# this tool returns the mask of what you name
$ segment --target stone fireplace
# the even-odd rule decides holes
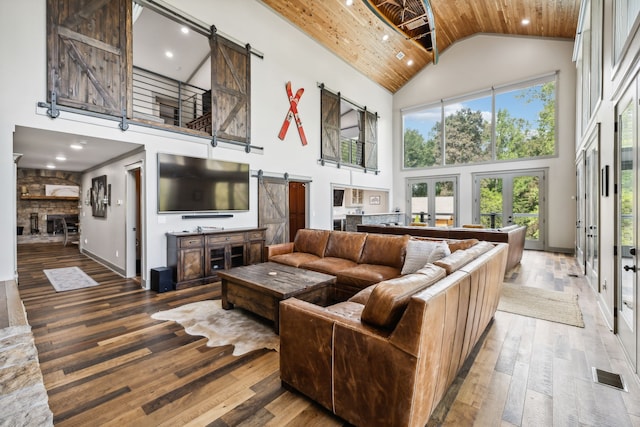
[[[63,217],[69,222],[78,223],[80,199],[72,197],[59,197],[45,196],[45,185],[71,185],[80,186],[82,173],[77,172],[18,168],[17,172],[16,205],[18,243],[28,243],[56,241],[63,241],[62,222],[54,219]],[[37,230],[33,225],[37,221]]]

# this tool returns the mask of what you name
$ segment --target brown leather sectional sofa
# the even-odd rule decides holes
[[[413,226],[358,225],[357,229],[359,232],[401,235],[407,234],[413,236],[448,239],[477,239],[481,241],[509,243],[508,257],[506,271],[508,272],[520,263],[523,253],[526,236],[527,226],[512,225],[498,229],[456,228]]]
[[[348,299],[325,307],[292,298],[280,303],[280,373],[283,384],[308,396],[341,418],[357,426],[424,426],[493,317],[497,307],[507,259],[507,244],[480,242],[473,246],[455,251],[447,257],[426,265],[414,273],[395,276],[366,287]],[[300,267],[326,257],[327,253],[336,254],[325,247],[324,257],[317,254],[309,259],[302,250],[310,241],[320,246],[325,238],[330,241],[334,232],[327,237],[322,233],[308,233],[309,242],[291,242],[291,250],[278,253],[275,249],[270,256],[291,262],[296,258]],[[398,247],[388,246],[375,238],[377,257],[386,256],[396,259]],[[338,272],[338,282],[351,276]],[[365,235],[364,247],[375,234]]]
[[[301,229],[296,234],[295,241],[266,247],[266,260],[337,276],[333,299],[340,301],[345,300],[366,287],[384,280],[400,276],[404,261],[407,242],[411,239],[409,235],[393,236],[352,232],[306,229]]]

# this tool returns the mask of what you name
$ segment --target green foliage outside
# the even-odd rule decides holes
[[[541,101],[543,106],[537,114],[538,118],[535,123],[511,115],[507,109],[498,109],[496,116],[496,160],[502,160],[528,158],[555,154],[555,82],[549,82],[519,91],[515,98],[522,100],[523,105],[536,101]],[[462,108],[445,117],[445,164],[465,164],[491,160],[491,122],[484,119],[481,111],[473,111],[469,108]],[[410,168],[437,166],[442,164],[442,123],[438,120],[426,135],[422,135],[419,130],[406,128],[404,135],[404,166]]]

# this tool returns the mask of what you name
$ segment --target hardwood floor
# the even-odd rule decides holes
[[[303,396],[285,390],[280,386],[278,353],[262,349],[239,357],[231,356],[231,347],[208,348],[204,338],[189,336],[174,322],[152,320],[149,314],[198,300],[220,297],[219,285],[215,284],[159,294],[141,289],[134,281],[124,279],[101,265],[78,253],[77,248],[51,244],[18,245],[19,289],[35,339],[55,425],[172,425],[251,426],[274,425],[337,426],[346,424]],[[460,378],[461,384],[442,425],[512,426],[546,425],[621,426],[640,425],[640,389],[637,378],[631,373],[616,337],[603,324],[593,293],[582,277],[571,277],[577,270],[573,258],[565,255],[526,251],[521,265],[512,271],[507,281],[524,285],[578,293],[586,327],[578,328],[501,312],[497,313],[464,380]],[[76,265],[100,283],[99,287],[56,293],[43,274],[42,269]],[[628,384],[629,394],[591,382],[591,366],[621,373]]]

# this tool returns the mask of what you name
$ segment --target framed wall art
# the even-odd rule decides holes
[[[107,195],[107,175],[102,175],[92,179],[91,193],[91,197],[92,215],[95,217],[106,217]]]

